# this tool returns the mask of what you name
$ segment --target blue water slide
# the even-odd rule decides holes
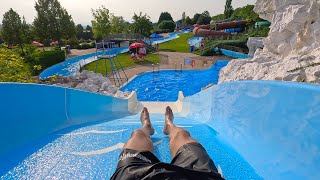
[[[265,81],[243,81],[220,84],[200,92],[183,100],[182,112],[175,116],[176,123],[190,132],[192,136],[202,143],[226,179],[289,179],[318,179],[320,175],[320,110],[320,86],[311,84]],[[0,125],[0,178],[5,179],[37,179],[41,178],[76,179],[106,179],[110,178],[115,169],[118,157],[124,142],[129,138],[132,130],[140,127],[139,114],[135,115],[128,112],[128,104],[129,100],[119,99],[81,91],[50,86],[30,84],[0,83],[0,112],[1,116]],[[161,134],[163,123],[163,115],[150,114],[156,133],[152,138],[155,146],[155,153],[161,161],[170,162],[171,158],[168,146],[168,138]]]
[[[229,33],[242,32],[243,30],[243,28],[232,28],[230,29],[225,29],[224,32]]]
[[[95,53],[90,53],[92,54],[88,54],[72,58],[66,59],[65,61],[50,67],[46,69],[39,75],[40,79],[45,79],[51,76],[57,75],[64,76],[76,75],[79,71],[81,67],[83,67],[87,64],[88,64],[97,60],[97,54]],[[106,50],[105,53],[106,54],[110,55],[119,54],[125,53],[129,51],[129,47],[128,46],[124,46],[124,47],[117,48]],[[104,52],[98,52],[99,55],[103,55]]]
[[[214,51],[218,52],[219,51],[223,54],[230,57],[235,58],[245,59],[251,57],[247,54],[241,53],[233,51],[220,48],[216,48],[218,47],[214,48]]]

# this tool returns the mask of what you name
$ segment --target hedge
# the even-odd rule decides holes
[[[42,51],[36,52],[26,58],[29,64],[33,65],[32,66],[36,65],[40,65],[42,70],[64,61],[66,57],[65,52],[66,51],[58,50],[54,50],[52,51]],[[41,71],[40,70],[36,70],[35,74],[37,74]]]

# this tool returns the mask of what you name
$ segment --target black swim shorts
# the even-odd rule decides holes
[[[154,154],[148,151],[138,151],[130,149],[123,149],[120,155],[119,160],[116,171],[111,178],[111,180],[124,180],[143,179],[141,180],[150,179],[215,179],[223,179],[217,170],[213,162],[201,144],[197,143],[189,143],[182,146],[178,151],[170,164],[161,162],[159,160]]]

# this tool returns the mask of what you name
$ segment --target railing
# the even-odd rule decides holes
[[[145,39],[145,35],[144,37],[143,35],[138,33],[127,34],[121,33],[123,34],[118,34],[108,35],[105,39],[105,41],[116,40],[141,40]]]

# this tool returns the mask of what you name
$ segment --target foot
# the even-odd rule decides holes
[[[154,130],[151,123],[149,115],[149,113],[146,107],[144,107],[141,113],[140,119],[143,126],[143,128],[144,128],[148,131],[150,136],[154,134]]]
[[[169,130],[170,126],[174,125],[173,122],[173,117],[174,119],[172,109],[168,106],[167,106],[165,114],[165,123],[163,131],[164,134],[167,135],[169,134]]]

